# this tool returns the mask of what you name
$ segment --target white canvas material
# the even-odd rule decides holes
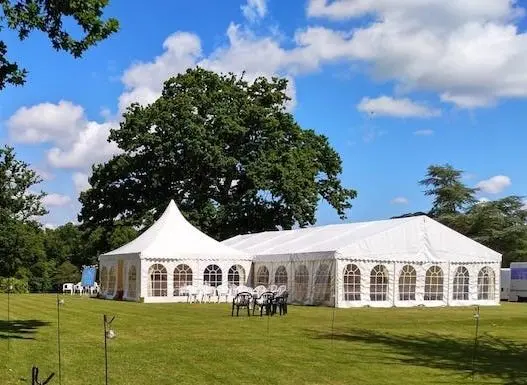
[[[233,287],[234,271],[237,285],[287,286],[290,302],[299,304],[350,307],[370,306],[379,307],[495,305],[499,304],[501,255],[428,217],[422,216],[388,220],[323,226],[283,231],[271,231],[253,234],[239,235],[219,243],[191,225],[180,212],[172,200],[164,213],[153,225],[133,241],[99,257],[101,290],[109,298],[113,298],[119,285],[125,299],[134,300],[142,299],[146,302],[175,302],[188,300],[179,287],[191,286],[196,288],[197,296],[204,295],[210,300],[208,285]],[[119,263],[122,271],[121,283],[118,277]]]

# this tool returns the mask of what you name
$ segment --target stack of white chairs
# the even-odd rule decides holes
[[[286,285],[283,285],[279,286],[277,291],[276,294],[277,296],[281,296],[283,293],[287,291],[287,289]]]
[[[228,299],[231,294],[231,290],[228,285],[224,285],[222,284],[216,288],[218,299],[218,303],[224,298],[226,304],[228,301]]]
[[[212,301],[212,297],[215,296],[216,292],[216,288],[212,286],[206,285],[205,285],[200,288],[200,292],[201,302],[206,302],[210,303]]]
[[[74,294],[74,284],[72,283],[64,283],[62,287],[62,291],[63,293],[70,292],[71,295]]]
[[[78,282],[75,286],[74,284],[74,293],[78,293],[78,294],[82,295],[84,291],[84,286],[83,288],[82,282]]]

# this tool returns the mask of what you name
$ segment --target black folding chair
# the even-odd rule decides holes
[[[235,315],[234,314],[234,308],[236,307],[236,314],[238,317],[239,313],[239,309],[244,307],[248,309],[247,310],[248,316],[250,316],[250,306],[252,299],[252,294],[248,292],[240,292],[233,298],[231,316]]]
[[[281,294],[275,297],[274,296],[273,305],[273,309],[272,314],[276,314],[277,308],[278,308],[280,316],[281,314],[285,315],[287,314],[287,310],[288,292],[286,291]]]
[[[265,309],[266,311],[266,315],[271,315],[272,311],[272,306],[274,298],[274,293],[273,293],[269,291],[262,293],[260,297],[259,297],[254,300],[253,309],[253,316],[257,305],[259,307],[260,311],[260,316],[264,315],[263,314],[263,310]]]

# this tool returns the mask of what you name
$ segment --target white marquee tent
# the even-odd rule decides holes
[[[147,230],[131,242],[115,250],[99,256],[101,291],[106,298],[118,298],[148,302],[171,302],[186,301],[187,297],[183,295],[181,288],[190,285],[196,287],[235,284],[245,284],[250,274],[252,257],[248,254],[234,249],[217,241],[198,230],[185,219],[172,200],[161,217]]]
[[[309,305],[325,305],[341,307],[369,306],[376,307],[404,306],[487,305],[499,305],[501,254],[482,245],[425,216],[359,223],[332,225],[285,231],[274,231],[237,236],[227,240],[223,244],[245,252],[253,256],[254,285],[275,283],[288,285],[290,302]]]

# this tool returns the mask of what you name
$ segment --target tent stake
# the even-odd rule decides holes
[[[476,321],[475,334],[473,350],[472,361],[472,381],[474,381],[475,371],[475,362],[477,349],[478,341],[479,324],[480,318],[480,309],[479,305],[475,307],[474,317]]]
[[[333,347],[334,333],[334,328],[335,318],[336,308],[337,307],[333,306],[332,318],[331,331],[331,344]]]
[[[62,383],[61,368],[61,350],[60,329],[60,304],[61,304],[58,291],[57,292],[56,296],[57,306],[57,336],[58,358],[58,371],[59,385],[63,384]]]

